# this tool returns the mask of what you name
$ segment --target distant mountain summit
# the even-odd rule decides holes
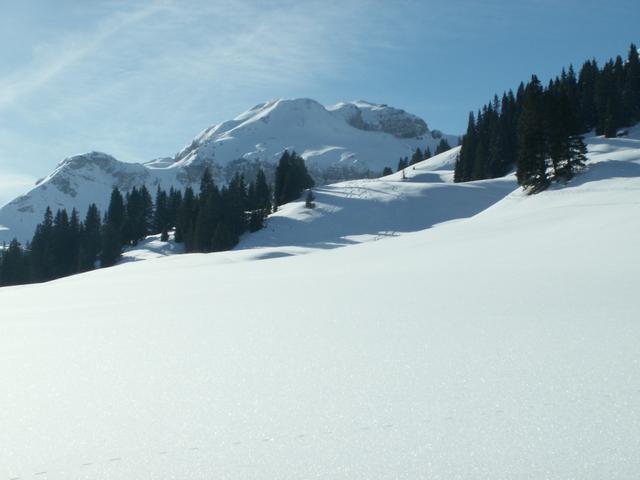
[[[395,168],[400,157],[409,156],[418,148],[429,146],[432,152],[443,136],[452,146],[457,144],[457,137],[430,130],[423,119],[397,108],[363,101],[343,102],[326,107],[311,98],[273,100],[255,106],[233,119],[205,129],[189,144],[172,157],[159,158],[142,164],[123,162],[105,153],[91,152],[66,158],[47,176],[39,181],[33,189],[0,208],[0,241],[8,241],[15,236],[23,242],[29,240],[46,207],[76,209],[83,215],[88,205],[94,202],[104,212],[112,188],[116,186],[125,191],[144,184],[153,192],[157,186],[183,188],[197,185],[204,170],[208,165],[218,182],[227,182],[238,170],[250,177],[261,167],[271,176],[278,160],[284,150],[294,150],[303,157],[318,183],[322,183],[379,174],[386,165]]]
[[[370,171],[380,172],[383,168],[397,162],[398,157],[411,154],[416,147],[424,148],[427,144],[434,148],[441,135],[438,131],[431,132],[423,119],[396,108],[361,101],[342,103],[326,107],[314,100],[302,98],[290,100],[275,100],[257,105],[234,119],[207,128],[168,162],[164,159],[147,163],[149,167],[160,165],[166,167],[185,166],[200,162],[204,162],[223,167],[232,162],[241,161],[275,163],[285,149],[296,150],[312,169],[321,171],[330,168],[352,169],[360,174]],[[457,141],[453,136],[447,136],[448,141]]]

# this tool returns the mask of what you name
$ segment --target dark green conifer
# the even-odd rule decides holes
[[[275,188],[274,194],[277,205],[282,205],[297,199],[305,189],[310,188],[314,186],[314,182],[307,170],[303,159],[294,152],[290,153],[286,150],[281,157],[276,169]]]
[[[545,143],[545,136],[542,113],[543,103],[543,90],[537,77],[533,76],[531,82],[527,85],[524,95],[522,109],[518,124],[518,162],[516,174],[519,184],[528,189],[532,193],[545,189],[548,185]]]
[[[122,195],[116,186],[112,191],[111,197],[108,209],[106,214],[101,236],[101,251],[100,258],[102,267],[114,265],[120,257],[124,243],[123,231],[126,219],[125,205]]]
[[[20,244],[15,237],[9,244],[7,248],[0,250],[0,286],[5,286],[23,284],[29,282],[29,276],[28,259]]]
[[[94,269],[101,247],[101,223],[100,214],[97,207],[94,203],[89,206],[82,226],[80,238],[79,265],[80,271],[86,271]]]
[[[424,159],[424,155],[420,148],[417,148],[412,155],[411,159],[409,163],[410,166],[415,164],[423,160]]]
[[[442,138],[438,144],[437,146],[434,154],[437,155],[441,153],[443,153],[451,149],[450,145],[449,144],[445,138]]]

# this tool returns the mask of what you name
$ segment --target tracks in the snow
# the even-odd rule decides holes
[[[336,433],[332,430],[327,429],[315,433],[300,433],[288,436],[266,436],[259,438],[254,438],[228,442],[235,447],[246,446],[259,441],[262,444],[276,444],[278,440],[291,439],[295,439],[301,441],[318,436],[330,436]],[[119,456],[106,457],[98,460],[79,462],[75,465],[86,471],[94,467],[124,463],[138,456],[140,452],[136,456],[123,454]],[[206,453],[215,449],[215,447],[193,446],[185,448],[179,448],[172,450],[167,449],[159,450],[154,453],[148,453],[147,457],[157,456],[162,457],[171,456],[172,454],[199,453]],[[17,475],[6,477],[7,480],[25,480],[30,478],[44,480],[51,475],[55,476],[51,478],[57,478],[58,471],[41,469],[29,475]],[[386,424],[364,425],[350,429],[352,433],[357,431],[366,432],[371,431],[377,428],[388,429],[393,427],[393,423],[384,423]],[[70,464],[66,469],[75,467]]]

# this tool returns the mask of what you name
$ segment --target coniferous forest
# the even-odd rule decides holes
[[[190,186],[183,191],[171,188],[168,192],[158,187],[154,198],[144,185],[125,193],[113,188],[106,212],[102,216],[95,204],[89,205],[83,220],[74,208],[70,213],[63,209],[54,212],[47,208],[42,222],[38,225],[31,241],[24,247],[15,239],[0,252],[0,286],[41,282],[116,264],[124,248],[136,245],[148,235],[160,234],[162,241],[169,241],[169,232],[173,230],[174,242],[184,244],[185,252],[210,252],[228,250],[234,247],[243,233],[263,228],[265,218],[279,206],[299,198],[304,190],[313,186],[313,181],[308,173],[303,159],[294,152],[285,151],[278,164],[274,189],[269,185],[263,171],[259,170],[254,180],[247,184],[243,176],[237,173],[227,185],[220,187],[216,185],[208,168],[204,171],[197,193]]]
[[[475,114],[470,112],[467,130],[462,140],[461,150],[455,168],[454,181],[459,182],[499,177],[508,174],[515,166],[518,183],[532,193],[545,189],[553,179],[568,180],[585,161],[586,148],[582,140],[582,135],[595,129],[595,134],[615,138],[620,128],[632,125],[640,121],[640,63],[636,46],[632,43],[626,61],[621,56],[608,60],[601,69],[595,60],[585,62],[577,75],[572,66],[543,86],[535,74],[527,84],[521,83],[515,94],[511,91],[504,93],[501,98],[496,97]]]

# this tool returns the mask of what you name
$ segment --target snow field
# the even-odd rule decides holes
[[[0,289],[0,375],[4,385],[0,400],[0,478],[95,479],[148,478],[303,478],[566,479],[635,478],[640,470],[640,327],[637,302],[640,231],[640,144],[635,133],[627,139],[591,139],[588,169],[571,183],[528,198],[507,185],[514,180],[475,182],[462,189],[445,181],[450,173],[410,172],[410,180],[334,185],[318,192],[318,209],[308,213],[295,203],[269,220],[274,230],[243,239],[250,248],[215,254],[176,255],[83,274],[40,285]],[[483,187],[488,193],[463,198],[446,220],[429,212]],[[407,219],[425,215],[408,226],[384,224],[407,211]],[[393,203],[405,206],[375,222],[378,211]],[[388,230],[399,234],[376,241],[348,242],[351,236],[371,240]],[[465,201],[486,203],[464,210]],[[405,198],[393,197],[395,182]]]

